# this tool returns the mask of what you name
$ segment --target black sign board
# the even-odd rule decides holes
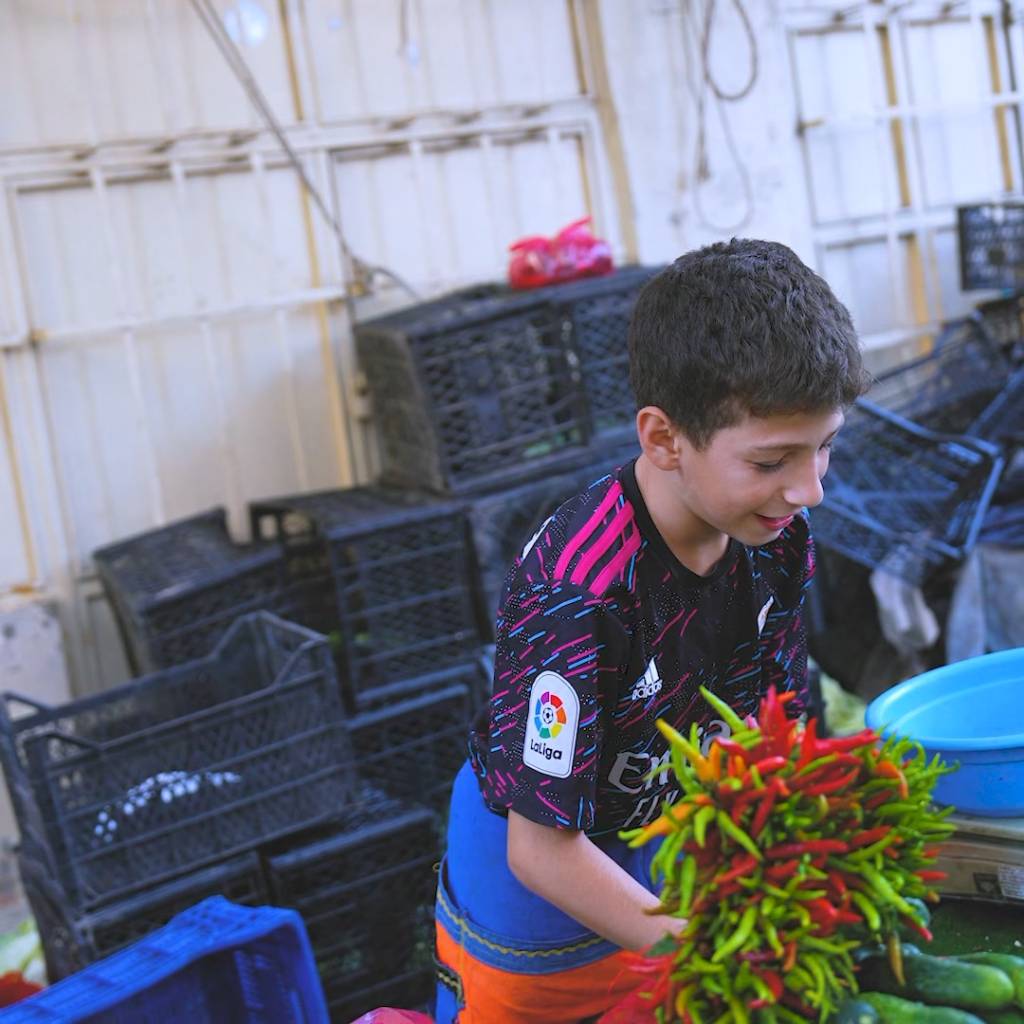
[[[1000,202],[959,207],[957,211],[961,286],[963,291],[1024,288],[1024,202]]]

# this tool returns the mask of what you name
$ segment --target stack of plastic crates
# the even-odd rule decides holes
[[[881,376],[870,393],[871,400],[929,429],[948,434],[972,436],[1008,448],[1024,443],[1024,366],[1014,366],[1012,355],[1000,334],[999,319],[991,310],[987,325],[984,314],[952,322],[945,326],[932,351]]]
[[[222,897],[212,897],[178,915],[173,921],[134,944],[0,1014],[6,1024],[212,1024],[327,1024],[329,1016],[302,919],[294,911],[272,907],[251,908],[236,906]]]
[[[866,401],[859,401],[849,413],[831,460],[823,504],[811,512],[815,540],[865,566],[884,569],[910,582],[919,583],[944,563],[959,561],[974,543],[1004,462],[996,447],[974,438],[938,434]]]
[[[586,444],[588,436],[584,398],[562,321],[540,292],[517,293],[500,286],[486,285],[457,292],[356,326],[358,355],[379,410],[378,422],[385,479],[407,486],[423,486],[436,491],[460,491],[471,485],[518,475],[533,463],[551,459]]]
[[[58,975],[115,947],[125,939],[164,920],[195,896],[218,890],[258,900],[261,892],[254,863],[241,856],[265,844],[338,818],[357,800],[357,785],[351,745],[328,647],[324,638],[262,612],[238,620],[209,656],[53,709],[9,694],[0,710],[0,756],[21,833],[20,865],[28,894],[40,916],[54,923],[42,931],[48,959]]]
[[[450,494],[514,485],[576,464],[582,449],[598,436],[629,428],[634,410],[628,382],[627,327],[637,293],[656,268],[630,267],[603,278],[521,292],[490,285],[459,291],[356,326],[358,353],[378,408],[384,479]]]
[[[551,301],[560,307],[579,369],[587,411],[589,435],[592,443],[607,440],[614,444],[635,439],[634,421],[636,405],[630,384],[627,340],[629,324],[637,298],[642,288],[661,267],[626,267],[610,277],[591,279],[560,286]]]
[[[308,567],[293,569],[292,576],[311,569],[317,577],[326,572],[333,582],[335,619],[332,627],[341,678],[356,708],[367,707],[376,691],[445,666],[456,666],[473,661],[481,642],[474,569],[465,508],[461,503],[434,499],[417,492],[379,486],[300,495],[254,503],[250,507],[254,535],[281,540],[288,565]]]
[[[972,316],[994,344],[1015,364],[1024,363],[1024,294],[1017,293],[1010,296],[978,303]]]
[[[218,508],[101,548],[94,553],[94,563],[115,616],[132,669],[137,674],[206,656],[238,616],[265,609],[320,631],[333,619],[333,588],[326,574],[291,575],[281,547],[276,544],[235,545],[228,534],[225,511]]]
[[[333,1021],[344,1024],[376,1006],[417,1007],[426,1003],[432,991],[433,918],[432,911],[440,847],[435,818],[428,811],[397,802],[378,801],[371,815],[349,821],[345,828],[314,837],[300,847],[271,853],[266,859],[268,883],[273,903],[297,909],[305,920]]]

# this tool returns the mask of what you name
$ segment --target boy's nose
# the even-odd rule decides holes
[[[820,504],[823,499],[823,488],[816,464],[808,469],[802,470],[798,476],[787,482],[783,495],[785,501],[792,506],[812,508]]]

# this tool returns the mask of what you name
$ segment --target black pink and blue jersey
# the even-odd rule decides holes
[[[660,717],[684,733],[696,721],[705,749],[715,735],[728,734],[728,728],[703,701],[698,688],[706,685],[742,716],[752,712],[769,685],[799,693],[789,708],[799,714],[806,706],[806,646],[801,617],[803,596],[815,565],[806,515],[797,516],[775,541],[754,549],[733,540],[709,577],[694,575],[673,555],[650,519],[630,463],[592,484],[585,492],[562,505],[528,544],[507,577],[498,614],[493,697],[473,725],[469,755],[485,801],[496,812],[512,809],[535,822],[600,835],[643,824],[657,816],[664,800],[678,796],[669,764],[668,745],[654,724]]]

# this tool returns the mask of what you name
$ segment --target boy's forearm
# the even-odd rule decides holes
[[[679,932],[684,922],[661,915],[651,915],[643,912],[658,906],[658,899],[603,852],[582,833],[563,831],[529,821],[514,812],[509,812],[509,866],[521,883],[597,934],[626,949],[644,950],[669,932]]]

